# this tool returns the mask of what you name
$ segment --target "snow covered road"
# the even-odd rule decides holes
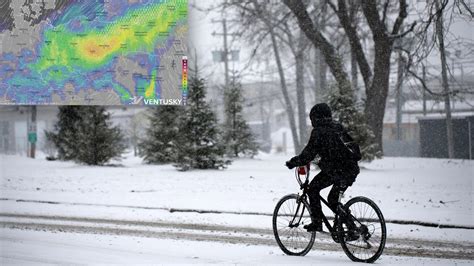
[[[106,263],[135,264],[143,263],[154,264],[187,263],[250,264],[256,265],[263,264],[293,264],[354,265],[342,252],[337,252],[314,250],[304,257],[285,256],[277,247],[269,246],[262,246],[196,241],[161,239],[122,235],[104,235],[76,233],[33,231],[5,229],[0,229],[1,264],[5,265],[16,264],[26,265],[31,264],[77,264]],[[401,264],[412,265],[418,265],[422,264],[431,265],[471,265],[471,261],[404,257],[384,255],[375,263],[381,265]]]
[[[271,230],[258,228],[201,224],[193,224],[128,220],[98,219],[79,217],[7,214],[3,213],[0,217],[0,227],[7,229],[42,231],[81,234],[94,234],[112,236],[124,236],[160,239],[213,242],[228,244],[277,247]],[[394,238],[388,238],[384,255],[416,257],[474,260],[474,244],[467,242],[455,242]],[[325,234],[318,234],[313,249],[321,251],[342,252],[339,244],[333,243],[329,236]]]

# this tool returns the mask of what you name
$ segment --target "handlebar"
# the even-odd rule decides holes
[[[295,170],[295,176],[297,181],[302,189],[307,185],[309,179],[310,169],[310,164],[306,164],[308,165],[296,167]],[[305,180],[303,181],[300,176],[305,176]]]

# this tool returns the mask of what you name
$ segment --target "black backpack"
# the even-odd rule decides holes
[[[353,138],[345,131],[344,131],[337,135],[339,136],[338,137],[341,145],[337,145],[341,147],[340,148],[341,155],[345,158],[357,161],[360,161],[362,158],[359,145],[355,142]]]

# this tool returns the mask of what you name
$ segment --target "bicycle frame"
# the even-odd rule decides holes
[[[296,178],[301,187],[302,193],[298,201],[298,205],[295,213],[290,223],[289,227],[295,227],[299,225],[303,216],[304,212],[305,205],[303,204],[301,215],[299,215],[298,221],[296,224],[294,223],[298,215],[302,202],[303,201],[307,201],[307,197],[309,190],[309,175],[310,177],[309,170],[310,169],[309,164],[305,166],[303,171],[306,177],[303,183],[299,177],[300,173],[299,167],[295,170]],[[320,201],[330,209],[334,214],[335,220],[339,216],[343,217],[347,215],[340,200],[344,192],[340,192],[338,203],[336,209],[332,208],[326,200],[320,195],[319,196]],[[337,232],[329,222],[324,212],[322,218],[325,225],[331,234],[341,233],[342,232]],[[350,215],[353,220],[359,222],[354,216]]]
[[[308,186],[303,187],[303,192],[299,198],[299,199],[296,211],[291,222],[290,223],[290,227],[294,227],[298,226],[301,221],[302,217],[303,217],[305,205],[301,203],[303,202],[301,201],[307,201]],[[337,210],[335,210],[329,206],[329,203],[321,196],[319,196],[320,199],[322,203],[328,207],[335,215],[335,217],[339,215]],[[331,233],[335,233],[334,229],[330,224],[328,220],[324,214],[322,218],[324,223],[328,229]],[[299,214],[298,222],[294,223],[297,218],[301,205],[303,205],[302,207],[303,209],[300,215]],[[342,208],[341,209],[343,212]]]
[[[331,226],[327,218],[326,219],[326,215],[323,214],[322,218],[325,225],[328,229],[330,233],[334,234],[335,232],[334,228]],[[335,210],[329,206],[329,203],[321,196],[319,196],[320,200],[335,214],[335,219],[339,214],[338,215],[337,210]],[[342,205],[339,201],[338,205]],[[343,212],[342,208],[341,209]]]

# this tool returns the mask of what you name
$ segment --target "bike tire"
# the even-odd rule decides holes
[[[344,206],[345,211],[350,210],[351,215],[357,219],[362,224],[366,227],[368,233],[372,232],[369,239],[365,240],[363,234],[360,235],[357,243],[354,243],[355,240],[351,241],[347,241],[348,238],[342,237],[340,243],[345,253],[352,261],[357,262],[373,263],[380,257],[383,252],[385,246],[387,233],[386,232],[386,227],[384,218],[382,213],[376,204],[371,200],[365,197],[355,197],[348,201]],[[372,253],[367,252],[364,256],[355,254],[356,249],[365,250],[371,249]],[[363,217],[357,213],[357,210],[367,213],[371,207],[372,215],[369,217]],[[379,247],[372,249],[372,248],[372,243],[377,243]],[[338,225],[343,228],[342,222]],[[364,241],[367,247],[363,248],[364,243]],[[373,238],[374,242],[368,241]],[[358,205],[366,205],[362,207]],[[378,236],[374,236],[376,232]],[[361,209],[365,208],[365,210]],[[361,245],[354,245],[359,244]]]
[[[310,251],[314,243],[316,232],[308,232],[302,227],[306,224],[311,223],[311,215],[309,205],[307,201],[301,201],[304,206],[303,221],[299,226],[291,228],[289,225],[292,218],[296,211],[299,196],[295,194],[291,194],[283,197],[277,204],[274,211],[272,220],[274,236],[280,248],[285,254],[293,256],[304,256]],[[288,222],[288,226],[284,227],[286,222]],[[298,242],[299,238],[303,241]]]

